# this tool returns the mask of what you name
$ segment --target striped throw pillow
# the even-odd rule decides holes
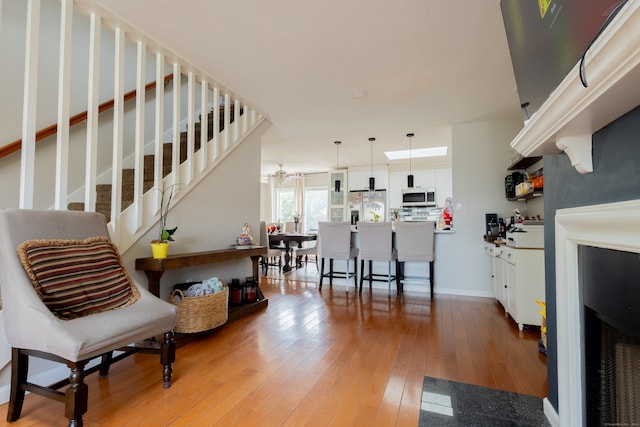
[[[59,318],[67,320],[132,304],[140,297],[138,290],[130,280],[116,247],[105,237],[96,237],[83,240],[31,240],[23,242],[17,249],[24,268],[38,294],[48,308]]]

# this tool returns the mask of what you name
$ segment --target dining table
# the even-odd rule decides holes
[[[285,272],[292,270],[291,261],[291,253],[293,247],[301,247],[303,242],[309,241],[313,241],[317,239],[317,234],[307,233],[289,233],[278,232],[269,234],[269,244],[271,248],[283,248],[285,261],[282,270]],[[300,266],[296,264],[296,268]]]

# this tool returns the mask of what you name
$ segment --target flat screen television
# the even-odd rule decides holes
[[[579,61],[581,56],[601,30],[617,12],[624,1],[618,0],[501,0],[501,9],[521,105],[526,105],[526,115],[531,116],[542,105],[549,95]],[[588,74],[586,80],[588,85]]]

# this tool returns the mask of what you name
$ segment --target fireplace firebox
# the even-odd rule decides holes
[[[579,281],[581,286],[584,309],[583,316],[585,383],[585,414],[586,426],[625,425],[640,425],[640,331],[640,254],[604,248],[579,245],[578,249]]]

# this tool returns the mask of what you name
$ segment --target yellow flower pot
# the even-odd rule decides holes
[[[169,242],[153,242],[155,243],[151,243],[153,258],[162,259],[162,258],[166,258],[168,253]]]

